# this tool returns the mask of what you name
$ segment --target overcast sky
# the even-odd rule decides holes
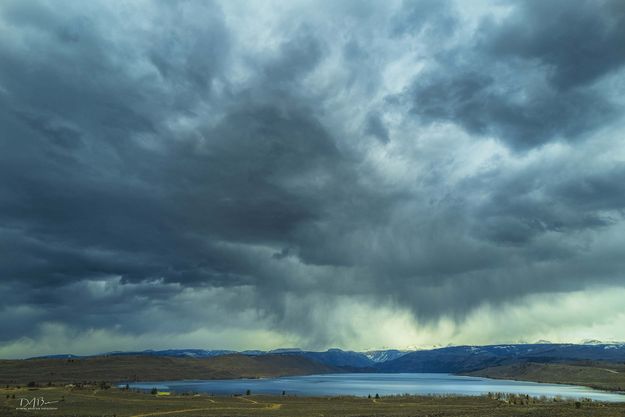
[[[268,349],[282,347],[359,349],[547,340],[576,342],[586,339],[625,339],[625,2],[618,0],[422,1],[41,1],[3,0],[0,9],[0,357],[21,357],[52,353],[94,353],[113,350],[176,348]]]

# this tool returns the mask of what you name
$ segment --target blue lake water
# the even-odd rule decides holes
[[[249,390],[254,394],[271,394],[278,395],[285,391],[289,395],[314,396],[327,396],[350,395],[356,396],[409,394],[428,395],[481,395],[493,392],[524,394],[535,396],[574,398],[589,398],[596,401],[625,402],[625,395],[594,390],[586,387],[555,384],[550,384],[505,380],[501,380],[436,373],[360,373],[350,374],[346,373],[259,379],[213,380],[196,380],[145,382],[128,383],[131,388],[149,390],[153,388],[175,392],[198,392],[219,395],[242,394]]]

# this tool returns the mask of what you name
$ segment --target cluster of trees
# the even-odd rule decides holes
[[[32,388],[42,386],[35,381],[29,381],[26,386],[29,388]],[[47,384],[48,388],[49,387],[56,385],[51,381],[50,380]],[[7,387],[8,389],[8,384]]]
[[[538,403],[551,402],[559,402],[566,401],[562,398],[557,396],[552,398],[549,398],[545,396],[533,397],[528,395],[507,393],[493,393],[489,392],[486,396],[491,399],[502,401],[512,404],[519,405],[526,405]],[[590,403],[593,401],[590,399],[583,399],[580,401],[575,401],[575,408],[581,408],[583,403]]]

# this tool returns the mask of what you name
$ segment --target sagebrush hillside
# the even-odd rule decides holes
[[[105,356],[82,358],[66,358],[15,360],[0,360],[0,384],[26,384],[31,381],[40,384],[64,382],[101,381],[171,380],[192,379],[225,379],[270,377],[313,374],[335,372],[335,368],[315,362],[303,357],[283,355],[248,356],[239,354],[205,358],[191,358],[140,356]]]
[[[576,362],[567,364],[541,363],[522,363],[488,368],[468,373],[469,375],[500,379],[510,379],[549,383],[557,383],[588,386],[593,388],[616,391],[625,391],[625,364],[620,364],[605,362]]]

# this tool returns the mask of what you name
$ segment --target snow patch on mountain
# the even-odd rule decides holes
[[[405,351],[393,349],[389,349],[387,350],[373,350],[364,352],[364,355],[369,359],[376,363],[380,363],[396,359],[412,351]]]

